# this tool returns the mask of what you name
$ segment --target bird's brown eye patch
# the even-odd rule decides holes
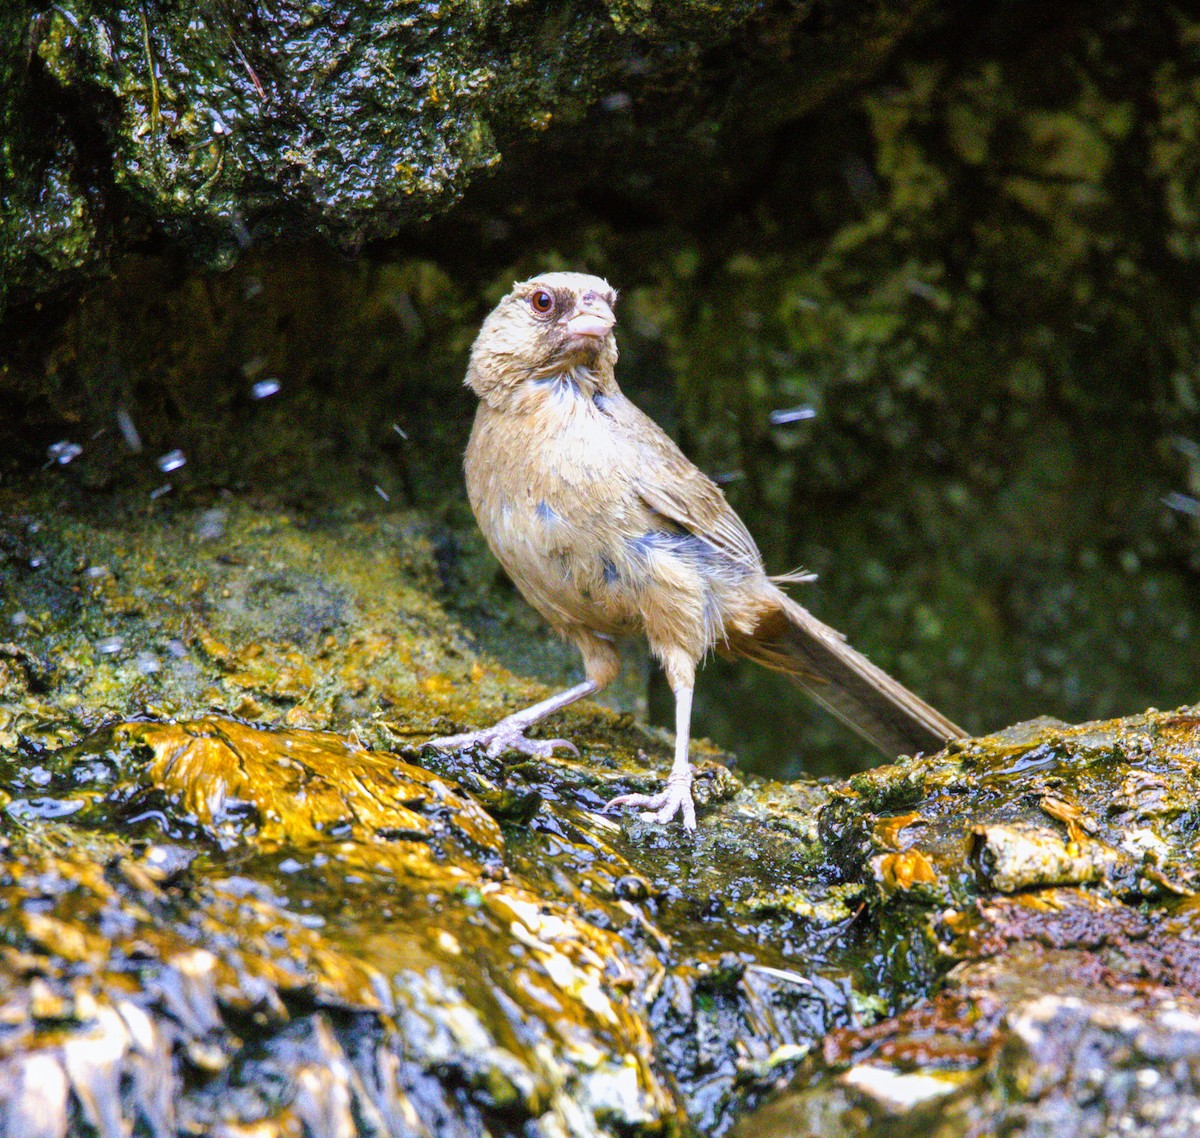
[[[550,313],[554,307],[554,298],[552,294],[544,290],[539,290],[530,295],[530,303],[535,312],[544,315]]]

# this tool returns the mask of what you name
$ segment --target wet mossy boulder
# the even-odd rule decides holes
[[[736,1133],[804,1138],[926,1133],[948,1138],[977,1134],[1192,1134],[1200,1120],[1200,1085],[1194,1077],[1200,1046],[1196,904],[1200,882],[1195,801],[1200,770],[1200,717],[1187,709],[1077,727],[1039,721],[955,748],[955,752],[858,775],[822,814],[822,829],[846,866],[866,863],[883,894],[907,908],[929,947],[954,966],[923,1000],[864,1029],[837,1030],[803,1063],[790,1087],[740,1127]]]
[[[480,655],[439,601],[434,550],[419,528],[331,518],[315,529],[288,514],[237,507],[176,512],[169,518],[127,519],[8,519],[10,590],[0,602],[17,639],[0,643],[1,830],[8,836],[10,938],[26,970],[12,979],[23,1049],[5,1075],[7,1119],[27,1119],[33,1076],[52,1080],[51,1134],[122,1116],[171,1133],[255,1124],[282,1135],[298,1120],[322,1135],[350,1124],[387,1133],[522,1133],[673,1132],[690,1117],[710,1131],[724,1131],[761,1083],[834,1023],[856,1023],[875,1006],[840,959],[821,957],[804,928],[769,944],[780,910],[753,899],[783,884],[821,909],[823,890],[806,888],[819,790],[779,788],[773,801],[796,819],[770,825],[749,798],[686,859],[651,826],[627,831],[597,809],[612,793],[650,786],[670,746],[610,710],[580,708],[582,759],[532,762],[420,753],[423,737],[488,719],[539,692]],[[701,803],[738,798],[740,783],[699,745]],[[104,1058],[102,1068],[71,1066],[75,1039]],[[61,1014],[45,1032],[29,1004],[34,995]],[[146,1053],[160,1078],[150,1089],[139,1073]]]
[[[838,781],[779,783],[739,775],[703,740],[695,745],[700,826],[695,834],[602,812],[609,796],[656,785],[671,762],[670,740],[587,703],[550,728],[578,743],[580,756],[537,759],[423,752],[428,735],[488,721],[545,691],[504,671],[442,605],[434,547],[416,517],[382,510],[307,517],[277,506],[187,504],[167,498],[108,516],[55,499],[18,518],[6,498],[0,690],[0,1134],[221,1134],[573,1135],[674,1133],[871,1134],[927,1128],[952,1138],[994,1117],[1032,1137],[1050,1116],[1079,1125],[1192,1117],[1197,1046],[1193,910],[1200,887],[1200,717],[1191,709],[1071,727],[1045,719]]]
[[[628,109],[644,101],[667,135],[714,138],[731,121],[761,125],[800,113],[845,81],[869,73],[927,2],[845,5],[817,24],[805,5],[704,4],[683,0],[642,3],[416,3],[400,7],[372,1],[274,4],[268,13],[250,2],[133,5],[113,0],[21,1],[0,16],[3,52],[0,112],[6,191],[0,219],[0,268],[5,286],[33,295],[100,269],[109,250],[154,231],[214,265],[229,265],[251,242],[319,237],[351,250],[446,209],[481,172],[501,164],[510,148],[563,132],[617,133],[625,146],[639,146]],[[524,177],[535,177],[541,163],[525,156]]]

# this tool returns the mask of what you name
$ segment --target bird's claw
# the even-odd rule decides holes
[[[513,751],[538,758],[551,758],[557,748],[563,748],[578,756],[579,751],[575,744],[565,739],[542,740],[529,738],[524,732],[525,723],[502,720],[491,727],[461,734],[430,739],[423,745],[445,751],[459,751],[481,747],[489,758],[495,758],[506,752]]]
[[[691,777],[685,779],[669,779],[664,790],[655,795],[629,794],[617,796],[606,804],[605,809],[610,810],[615,807],[642,808],[646,811],[640,815],[643,820],[665,825],[678,813],[685,829],[692,832],[696,827],[695,808],[691,793]]]

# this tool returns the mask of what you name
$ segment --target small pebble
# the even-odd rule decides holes
[[[202,511],[196,523],[196,535],[199,540],[215,540],[224,535],[228,516],[225,510],[217,508]]]

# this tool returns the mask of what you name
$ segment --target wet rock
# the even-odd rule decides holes
[[[973,830],[974,848],[982,870],[994,888],[1007,893],[1033,887],[1067,884],[1083,884],[1102,879],[1121,855],[1103,844],[1088,841],[1069,844],[1053,832],[1040,827],[1026,826],[980,825]]]
[[[378,1066],[399,1063],[436,1080],[463,1081],[474,1111],[496,1111],[568,1133],[590,1133],[595,1124],[561,1101],[567,1087],[598,1116],[631,1124],[661,1120],[676,1108],[649,1066],[649,1038],[631,1004],[648,962],[627,954],[614,937],[531,893],[510,875],[485,873],[504,848],[499,828],[476,806],[426,771],[313,732],[268,734],[225,719],[171,724],[132,724],[94,736],[56,757],[56,779],[91,802],[86,824],[123,834],[101,863],[86,848],[60,855],[9,851],[6,906],[11,966],[36,977],[25,1003],[9,1004],[6,1024],[29,1033],[26,1049],[60,1065],[87,1122],[102,1133],[122,1133],[122,1119],[147,1118],[157,1133],[174,1132],[173,1109],[184,1127],[253,1122],[278,1116],[278,1103],[241,1104],[231,1112],[221,1088],[246,1097],[246,1066],[265,1048],[295,1084],[288,1109],[322,1133],[336,1133],[352,1109],[385,1118],[401,1088],[378,1089]],[[142,840],[165,827],[199,841],[207,863],[164,885],[124,870]],[[8,1118],[22,1118],[25,1076],[14,1073],[9,1083]],[[126,777],[91,782],[99,754]],[[59,993],[72,997],[74,1010],[46,1010]]]
[[[904,953],[891,960],[924,969],[932,998],[863,1029],[835,1030],[801,1066],[793,1087],[744,1123],[738,1133],[876,1135],[924,1131],[950,1136],[995,1129],[1014,1134],[1192,1133],[1200,1116],[1200,1088],[1189,1073],[1200,1055],[1195,992],[1195,815],[1188,805],[1197,775],[1197,718],[1186,709],[1070,728],[1042,721],[961,745],[942,755],[856,776],[851,796],[834,798],[823,812],[822,828],[837,826],[856,838],[839,846],[846,876],[864,876],[870,846],[899,847],[924,869],[908,882],[893,868],[900,853],[877,855],[868,863],[879,890],[878,911]]]
[[[996,957],[957,967],[934,1000],[861,1033],[843,1032],[828,1038],[822,1055],[795,1090],[756,1114],[739,1133],[880,1135],[924,1131],[942,1135],[967,1135],[984,1129],[1014,1134],[1087,1134],[1188,1135],[1200,1124],[1200,1087],[1193,1073],[1200,1050],[1200,1008],[1189,985],[1196,955],[1190,943],[1191,914],[1159,926],[1121,907],[1097,906],[1087,898],[1063,892],[1052,910],[1021,902],[1002,902],[986,914],[1010,943]],[[1023,939],[1039,928],[1047,943]]]
[[[483,655],[439,600],[436,555],[425,528],[402,516],[326,515],[318,526],[283,508],[225,500],[222,534],[196,538],[208,501],[118,519],[46,509],[14,530],[37,538],[47,565],[23,571],[0,604],[37,614],[14,635],[0,699],[0,1021],[9,1047],[0,1063],[0,1120],[10,1134],[246,1132],[569,1134],[755,1130],[863,1134],[894,1126],[968,1134],[967,1122],[999,1113],[1030,1135],[1050,1117],[1148,1126],[1190,1117],[1191,994],[1200,983],[1194,931],[1200,719],[1191,708],[1071,727],[1045,719],[836,782],[773,783],[737,774],[711,746],[695,745],[701,825],[694,835],[600,812],[612,794],[654,786],[671,764],[670,740],[600,706],[574,707],[552,729],[580,745],[579,758],[425,754],[420,742],[447,726],[483,723],[544,692]],[[147,673],[137,657],[151,650],[163,666]],[[114,654],[95,646],[115,634],[125,646]]]
[[[634,145],[629,108],[645,102],[653,117],[666,118],[664,133],[718,132],[725,122],[754,113],[762,124],[798,114],[841,82],[875,67],[925,3],[860,8],[810,27],[803,5],[764,12],[747,2],[714,7],[680,0],[649,6],[619,1],[603,5],[414,4],[400,12],[368,0],[324,6],[283,3],[266,18],[251,5],[210,2],[178,8],[74,0],[49,7],[24,0],[0,17],[6,48],[0,109],[10,195],[1,214],[0,257],[5,284],[36,293],[100,269],[111,247],[153,228],[224,268],[252,243],[319,236],[350,249],[441,211],[460,197],[473,178],[561,123],[569,138],[592,113]],[[714,47],[738,64],[730,69],[705,57]]]

